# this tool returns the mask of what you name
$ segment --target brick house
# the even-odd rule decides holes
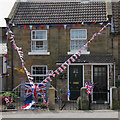
[[[7,44],[6,39],[7,35],[6,37],[6,33],[7,29],[6,31],[5,27],[0,27],[0,83],[1,87],[0,85],[0,91],[5,91],[7,89],[6,84],[7,77],[6,79],[7,73],[7,62],[6,64],[7,57],[6,59],[7,55],[6,57],[7,51],[7,46],[6,42]]]
[[[40,2],[16,2],[7,20],[7,24],[16,24],[13,27],[13,32],[15,36],[15,41],[18,46],[22,47],[24,54],[24,58],[27,69],[29,70],[34,78],[33,82],[38,83],[48,76],[48,71],[51,72],[56,69],[67,60],[70,56],[74,54],[91,38],[93,34],[99,31],[107,22],[111,22],[112,13],[111,12],[110,2],[79,2],[81,1],[71,2],[68,1],[64,2]],[[112,40],[111,35],[111,31],[112,27],[108,26],[102,33],[102,34],[97,36],[87,48],[83,50],[81,50],[82,54],[76,61],[71,63],[63,73],[52,79],[51,84],[58,90],[60,89],[66,91],[69,89],[71,91],[71,95],[70,99],[75,101],[80,94],[80,88],[84,86],[86,81],[94,82],[95,84],[94,92],[92,96],[92,102],[98,102],[109,103],[109,90],[111,86],[115,86],[115,79],[118,74],[118,68],[115,69],[115,63],[118,59],[118,54],[113,54],[113,50],[119,51],[116,48],[111,46],[117,44],[117,42]],[[9,42],[8,47],[8,65],[11,65],[11,57],[13,57],[13,64],[15,68],[21,69],[21,64],[20,60],[16,51],[13,51],[13,56],[11,56],[11,47]],[[20,84],[20,73],[14,69],[14,77],[13,75],[14,87]],[[11,70],[8,70],[9,74],[9,85],[11,85]],[[26,75],[23,73],[24,80],[27,81]],[[11,89],[11,86],[8,86],[8,89]],[[99,25],[102,21],[103,25]]]

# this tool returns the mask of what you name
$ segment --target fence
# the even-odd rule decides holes
[[[72,94],[69,101],[68,100],[67,92],[65,92],[61,90],[60,90],[56,92],[56,100],[55,98],[56,102],[56,110],[78,110],[79,108],[78,100],[77,99],[71,100],[72,98],[71,97],[75,98],[73,96]],[[110,104],[106,102],[101,101],[103,102],[100,101],[102,100],[95,102],[93,102],[92,97],[94,96],[90,96],[90,100],[88,97],[89,105],[89,110],[101,110],[110,109]],[[101,92],[101,99],[105,97],[103,95],[102,97],[103,92],[102,94]],[[80,96],[80,91],[76,91],[79,92],[79,96],[78,97]]]

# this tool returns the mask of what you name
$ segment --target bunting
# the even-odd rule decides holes
[[[25,63],[24,59],[23,61],[24,55],[22,51],[22,48],[17,47],[17,46],[14,40],[14,36],[12,31],[10,29],[8,25],[8,33],[12,34],[11,35],[10,39],[9,37],[8,40],[8,41],[12,42],[14,45],[14,47],[17,51],[19,56],[22,63],[22,66],[27,75],[29,81],[30,83],[32,79],[33,80],[33,79],[32,75],[28,72],[27,68],[26,68],[24,63]],[[57,73],[58,76],[59,74],[59,72],[63,72],[66,68],[66,66],[70,65],[72,60],[73,63],[74,61],[75,63],[75,61],[79,56],[80,58],[81,52],[81,50],[80,50],[73,55],[66,61],[57,69],[52,73],[52,77],[55,77]],[[90,40],[82,47],[83,49],[87,48],[89,43],[91,43],[92,40],[98,35],[100,35],[103,30],[109,25],[112,25],[109,23],[107,23],[99,32],[94,34]],[[50,77],[50,76],[46,78],[39,84],[43,84],[43,85],[47,83],[47,81],[50,81],[51,83],[52,79]],[[38,28],[38,25],[35,25],[36,29]],[[84,22],[83,22],[80,24],[84,24]],[[72,24],[70,24],[70,26],[71,28]],[[52,25],[54,27],[57,25]],[[65,27],[66,29],[67,24]],[[93,24],[98,24],[96,23],[95,23]],[[102,25],[102,23],[99,24]],[[58,26],[61,27],[61,26],[62,25]],[[31,28],[32,30],[32,25]],[[33,82],[31,83],[34,84]],[[20,25],[19,27],[21,27]],[[49,30],[49,27],[48,28]]]

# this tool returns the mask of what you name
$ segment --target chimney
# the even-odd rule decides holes
[[[111,9],[112,2],[111,1],[113,0],[106,0],[106,8],[107,16],[112,16],[112,7]]]

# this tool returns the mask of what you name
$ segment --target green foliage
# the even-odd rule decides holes
[[[113,100],[113,108],[111,109],[115,110],[119,109],[119,101],[117,100]]]
[[[38,102],[43,102],[43,98],[42,97],[38,97]]]
[[[80,95],[77,99],[78,110],[81,110],[81,103],[80,105],[81,101],[81,97]]]
[[[12,92],[6,92],[0,95],[3,96],[10,98],[13,96],[13,100],[16,101],[17,94],[16,94]]]
[[[15,103],[12,102],[13,103],[9,103],[9,105],[6,106],[13,107],[15,106]]]
[[[44,103],[40,103],[40,107],[42,108],[46,108],[46,104]]]

